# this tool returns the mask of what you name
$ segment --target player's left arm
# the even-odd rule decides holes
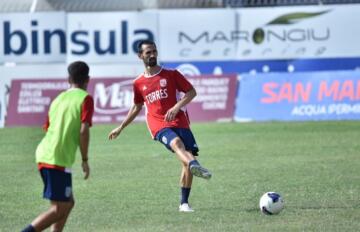
[[[84,179],[88,179],[88,178],[90,174],[90,168],[88,162],[88,150],[90,139],[89,124],[86,122],[81,124],[80,135],[80,151],[82,158],[82,167],[84,174]]]
[[[82,158],[82,167],[84,174],[84,179],[88,178],[90,174],[90,169],[88,161],[88,149],[90,141],[90,130],[89,130],[92,125],[92,118],[94,111],[94,104],[93,99],[89,94],[84,100],[81,111],[81,118],[80,139],[80,151]]]
[[[185,92],[185,94],[182,99],[177,102],[173,107],[169,109],[165,115],[165,121],[169,122],[170,121],[174,120],[181,108],[185,106],[193,100],[197,94],[195,88],[191,85],[189,81],[187,81],[185,77],[178,72],[176,71],[175,75],[176,81],[177,84],[180,90]]]

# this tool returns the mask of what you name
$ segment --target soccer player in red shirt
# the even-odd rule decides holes
[[[193,135],[190,129],[188,116],[184,107],[196,96],[196,92],[192,85],[185,78],[182,74],[175,70],[166,70],[157,64],[157,48],[153,41],[143,40],[138,45],[138,56],[143,62],[145,66],[145,72],[135,79],[133,84],[134,98],[134,104],[129,111],[127,116],[120,126],[112,130],[107,137],[111,140],[115,139],[122,131],[127,126],[132,122],[139,113],[145,103],[147,124],[153,139],[157,140],[162,143],[170,150],[176,154],[182,164],[182,170],[180,182],[181,186],[181,202],[179,207],[179,211],[184,212],[193,212],[193,209],[189,206],[188,201],[192,183],[193,175],[206,179],[211,179],[211,174],[207,169],[203,168],[195,158],[199,150]],[[180,92],[186,93],[180,100],[179,96]]]

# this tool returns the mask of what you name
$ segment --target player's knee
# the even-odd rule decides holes
[[[189,168],[189,163],[184,161],[182,161],[181,164],[184,171],[185,173]]]
[[[182,141],[179,137],[177,137],[171,141],[171,144],[170,144],[174,151],[175,150],[180,150],[184,149],[184,145]]]
[[[52,207],[51,205],[50,211],[51,213],[55,219],[55,220],[59,220],[60,219],[64,216],[66,212],[63,207],[62,207],[58,205],[53,205]]]
[[[62,228],[58,228],[57,224],[53,224],[50,230],[52,232],[61,232],[62,230]]]
[[[69,210],[73,209],[75,205],[75,201],[73,200],[72,199],[69,203],[68,208]]]
[[[74,206],[75,205],[74,201],[71,201],[69,202],[58,204],[53,205],[50,210],[51,210],[51,212],[56,218],[60,219],[67,215],[71,210]]]

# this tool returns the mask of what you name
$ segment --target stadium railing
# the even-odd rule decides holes
[[[28,12],[57,11],[74,12],[125,11],[131,11],[151,9],[164,9],[187,8],[217,8],[240,7],[254,7],[277,6],[304,5],[344,4],[353,4],[360,3],[360,0],[170,0],[108,0],[13,0],[9,1],[0,1],[0,12],[4,13],[9,12]]]
[[[336,4],[351,4],[360,3],[360,0],[223,0],[223,7],[256,7],[277,6],[282,6],[301,5],[315,5]]]

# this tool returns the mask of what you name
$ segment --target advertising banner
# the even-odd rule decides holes
[[[157,41],[157,14],[154,12],[120,12],[108,13],[103,12],[99,13],[69,13],[67,18],[68,42],[68,57],[67,61],[70,62],[77,60],[85,60],[90,63],[127,62],[139,62],[137,55],[137,51],[136,47],[139,40],[147,39]]]
[[[6,126],[23,125],[41,125],[45,122],[50,104],[55,97],[61,92],[66,90],[69,88],[69,84],[67,80],[42,79],[42,80],[33,79],[31,80],[13,80],[11,86],[11,90],[9,102],[8,115],[6,122]],[[132,104],[132,84],[133,78],[115,78],[111,79],[92,79],[88,87],[88,92],[94,97],[94,111],[93,122],[98,123],[115,122],[122,121],[126,115]]]
[[[194,75],[205,75],[209,74],[218,75],[225,73],[253,73],[286,72],[298,72],[319,71],[342,70],[352,70],[359,69],[360,65],[360,58],[320,58],[318,59],[306,59],[284,60],[264,60],[220,61],[211,61],[203,62],[205,61],[183,62],[164,62],[162,63],[165,67],[178,70],[185,75],[193,76]]]
[[[227,9],[207,10],[190,9],[182,10],[167,10],[159,11],[159,22],[160,56],[163,61],[174,61],[197,60],[207,61],[210,60],[233,60],[236,56],[236,41],[238,37],[236,30],[236,11]]]
[[[85,60],[89,63],[131,63],[138,62],[136,54],[136,45],[139,40],[145,39],[156,40],[158,47],[160,60],[165,62],[222,61],[280,60],[299,59],[342,58],[353,58],[360,57],[359,51],[360,27],[355,26],[360,20],[360,5],[347,5],[302,6],[292,7],[275,7],[228,9],[211,9],[155,10],[136,12],[110,12],[76,13],[55,12],[41,13],[7,13],[0,16],[0,62],[30,63],[69,62],[80,59]]]
[[[236,104],[235,116],[235,120],[239,121],[292,120],[360,120],[360,71],[339,71],[337,72],[318,72],[296,73],[291,74],[283,73],[276,73],[252,75],[243,75],[241,76]]]
[[[67,80],[13,80],[11,90],[9,102],[8,115],[6,122],[6,126],[24,125],[41,125],[45,122],[47,114],[51,101],[62,91],[66,90],[69,86]],[[220,76],[209,76],[189,77],[188,80],[193,84],[197,91],[198,95],[187,107],[191,121],[227,121],[232,119],[234,113],[237,82],[236,75],[224,75]],[[88,89],[89,94],[93,96],[94,100],[94,110],[93,123],[117,123],[123,121],[133,103],[133,94],[132,85],[134,78],[93,78],[89,84]],[[144,110],[137,118],[138,121],[145,121]]]
[[[228,121],[232,119],[234,113],[237,82],[236,75],[224,75],[215,77],[210,75],[208,76],[203,76],[189,77],[187,78],[193,85],[197,92],[196,98],[186,107],[191,121]],[[133,78],[104,78],[100,79],[93,79],[88,89],[94,98],[95,109],[93,121],[101,123],[111,123],[123,121],[133,103],[133,93],[132,86]],[[137,118],[137,120],[145,120],[144,111]]]
[[[68,80],[13,80],[11,84],[11,88],[8,108],[6,121],[5,126],[24,125],[41,125],[45,123],[49,107],[51,102],[60,92],[65,90],[69,88]]]
[[[133,89],[132,84],[135,78],[102,78],[100,79],[92,79],[88,88],[88,92],[93,96],[94,100],[94,108],[93,123],[111,123],[120,122],[124,120],[130,108],[133,104]],[[144,111],[137,116],[136,120],[141,121],[145,121]]]
[[[49,13],[18,13],[0,14],[0,63],[8,62],[25,63],[54,62],[65,62],[66,58],[66,14],[63,12],[53,12]]]
[[[360,28],[354,23],[360,21],[360,6],[356,5],[326,5],[322,6],[284,7],[238,9],[237,11],[239,15],[237,22],[240,26],[237,50],[237,59],[288,59],[319,58],[359,57],[359,52]]]
[[[206,10],[194,12],[190,10],[160,11],[159,16],[160,50],[164,62],[200,61],[257,60],[278,60],[332,58],[342,58],[359,57],[358,48],[359,48],[360,28],[352,25],[359,20],[360,6],[354,5],[328,5],[321,6],[273,7],[212,10]]]
[[[215,76],[209,75],[207,76],[197,76],[187,78],[193,85],[197,92],[197,96],[193,100],[187,107],[190,119],[190,121],[229,121],[233,119],[234,112],[235,106],[235,101],[237,89],[237,75],[223,75]]]

